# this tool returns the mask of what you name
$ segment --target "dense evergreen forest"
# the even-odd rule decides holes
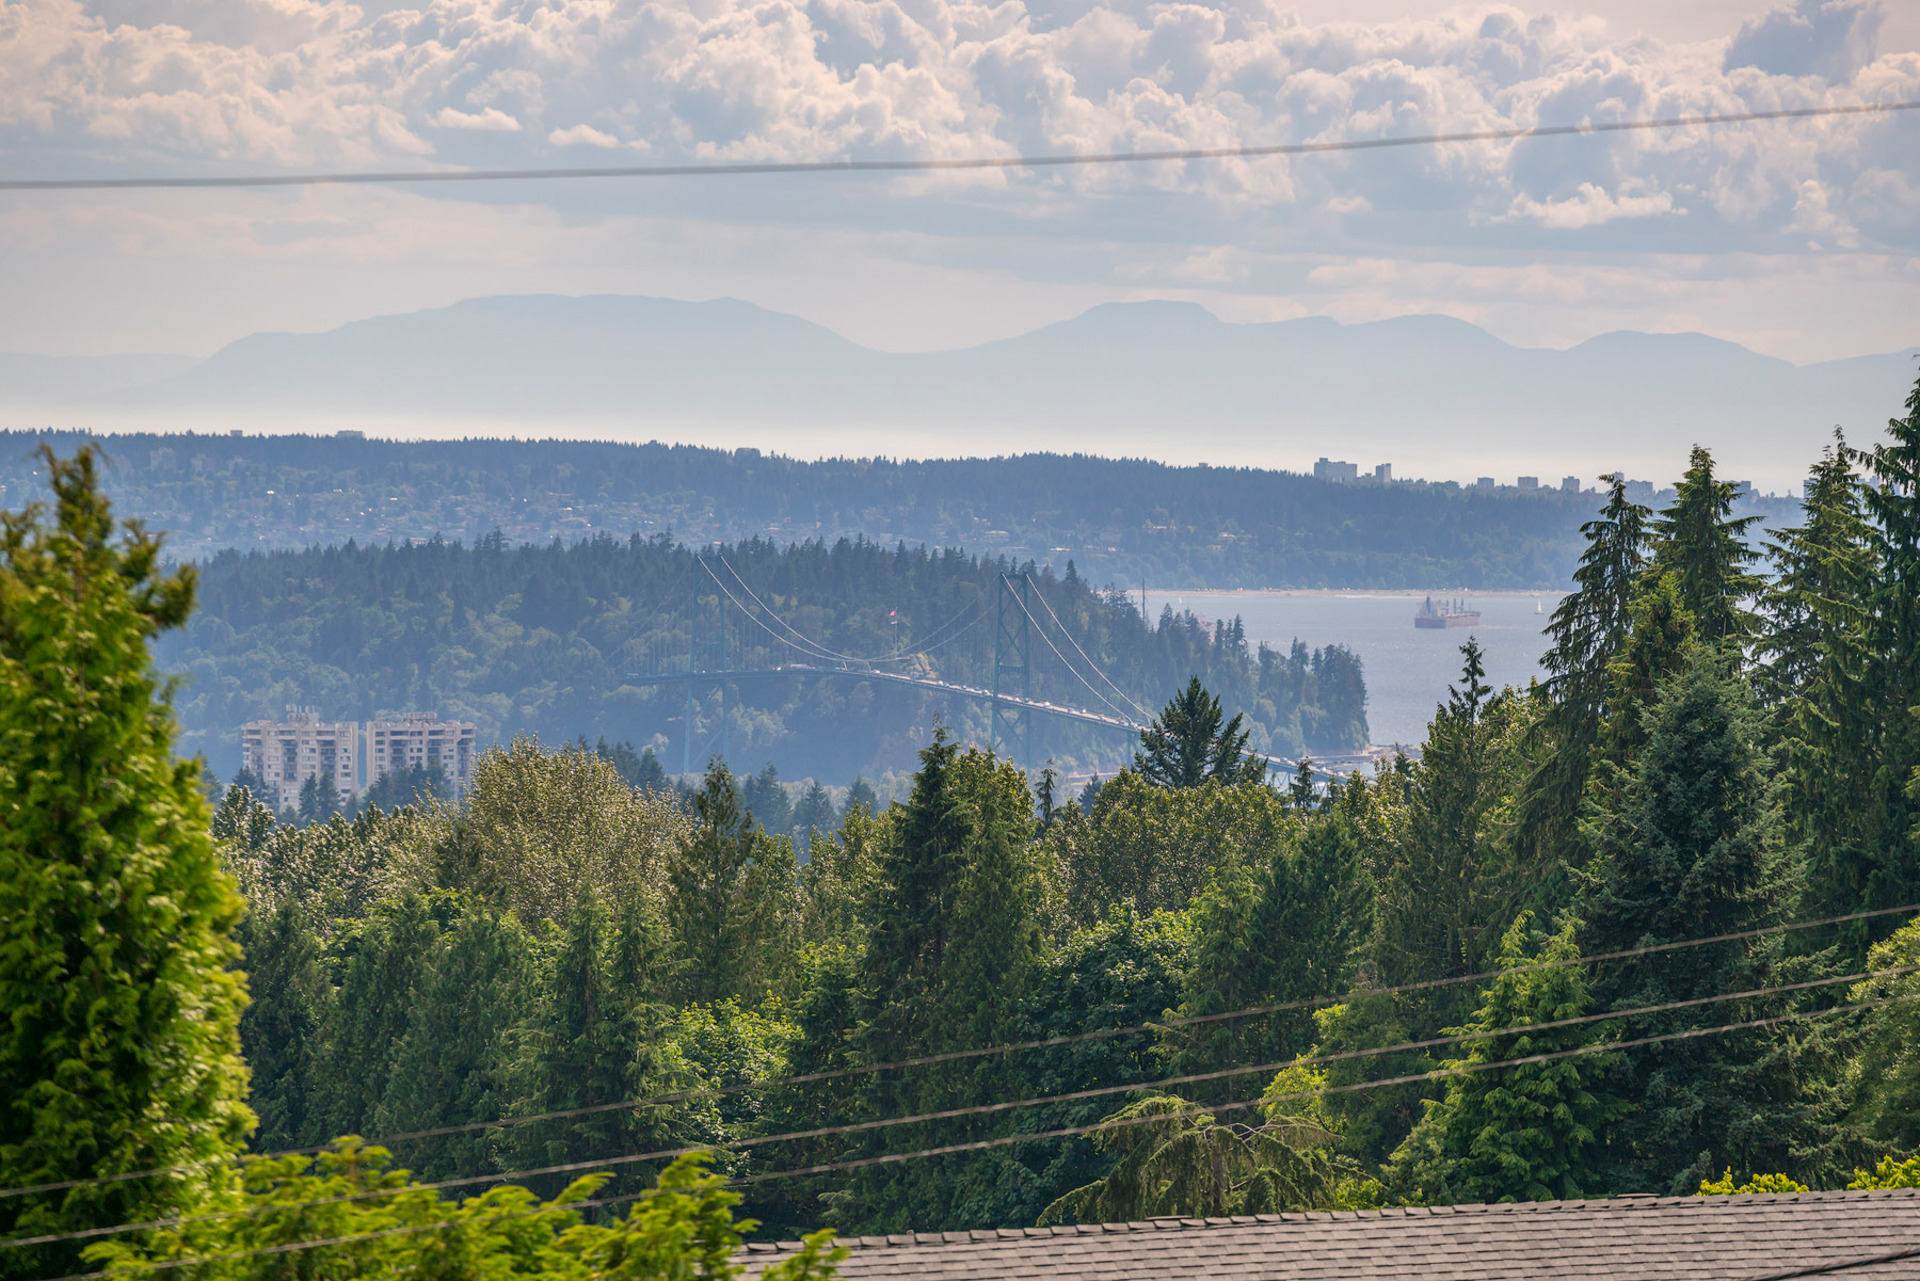
[[[692,795],[630,784],[606,754],[519,741],[485,756],[469,795],[304,825],[279,822],[241,786],[208,808],[196,765],[171,756],[172,718],[145,643],[189,623],[197,584],[136,529],[114,542],[84,458],[57,470],[58,517],[10,517],[0,554],[0,871],[10,887],[0,985],[14,1032],[0,1043],[0,1092],[35,1105],[0,1112],[0,1186],[0,1234],[48,1233],[23,1276],[79,1271],[85,1231],[135,1224],[89,1258],[216,1259],[209,1275],[285,1276],[285,1262],[236,1250],[322,1246],[313,1275],[358,1275],[376,1232],[427,1232],[426,1243],[544,1277],[738,1238],[723,1191],[774,1234],[947,1229],[1378,1205],[1920,1185],[1920,384],[1882,446],[1860,453],[1838,443],[1811,469],[1802,516],[1755,559],[1732,490],[1700,449],[1671,501],[1651,511],[1616,484],[1584,523],[1574,587],[1552,617],[1544,684],[1489,689],[1473,641],[1419,753],[1325,785],[1249,765],[1249,722],[1192,671],[1171,682],[1129,768],[1082,796],[923,726],[916,771],[901,801],[814,810],[808,859],[751,813],[748,788],[716,762]],[[413,549],[455,564],[513,563],[498,545]],[[328,1145],[227,1178],[223,1156]],[[550,1198],[634,1197],[585,1224]],[[607,543],[526,556],[636,557],[655,545]],[[485,1227],[517,1205],[525,1232]],[[175,1177],[88,1180],[155,1168]],[[832,1268],[819,1243],[805,1276]]]
[[[249,718],[279,718],[288,704],[313,706],[335,721],[424,708],[478,723],[483,744],[530,733],[553,745],[583,736],[652,750],[678,772],[687,740],[685,687],[645,678],[689,670],[692,627],[701,628],[701,667],[842,666],[822,653],[879,657],[868,667],[984,689],[992,685],[1002,575],[1026,586],[1032,697],[1140,720],[1176,685],[1195,675],[1247,716],[1255,748],[1289,758],[1350,752],[1366,744],[1365,683],[1358,659],[1343,647],[1250,648],[1238,620],[1206,621],[1165,611],[1150,625],[1125,593],[1096,591],[1069,563],[1061,577],[1035,565],[850,540],[779,547],[762,539],[700,553],[662,537],[513,547],[497,535],[470,547],[444,542],[215,555],[199,569],[199,609],[158,647],[163,663],[187,677],[176,698],[186,752],[203,752],[223,778],[239,770],[238,729]],[[841,782],[910,770],[937,717],[965,741],[987,742],[987,705],[979,700],[873,680],[792,676],[697,685],[692,765],[725,748],[737,768]],[[1131,751],[1129,735],[1036,716],[1034,762],[1110,769]],[[924,648],[927,657],[910,664],[892,660]]]
[[[692,546],[765,538],[781,543],[855,538],[943,547],[1049,565],[1059,574],[1071,558],[1094,583],[1158,589],[1271,588],[1556,589],[1564,585],[1578,547],[1577,527],[1592,499],[1551,490],[1471,490],[1452,484],[1333,484],[1292,473],[1041,454],[1009,458],[915,461],[868,459],[807,462],[757,452],[653,444],[487,440],[401,442],[339,437],[128,434],[108,439],[107,485],[120,510],[169,531],[169,548],[178,556],[201,560],[224,548],[283,548],[444,538],[472,544],[498,529],[513,543],[669,533]],[[32,451],[42,441],[67,454],[83,441],[72,433],[0,433],[0,500],[13,504],[43,489]]]

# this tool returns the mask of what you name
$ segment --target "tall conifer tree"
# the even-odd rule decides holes
[[[1641,712],[1643,742],[1619,768],[1617,785],[1595,788],[1587,825],[1595,856],[1583,894],[1584,951],[1613,951],[1753,929],[1780,920],[1793,892],[1793,878],[1779,848],[1769,762],[1762,748],[1752,693],[1725,652],[1703,648],[1659,684],[1657,698]],[[1789,1146],[1806,1138],[1803,1091],[1771,1047],[1766,1031],[1665,1042],[1625,1052],[1614,1090],[1637,1106],[1619,1128],[1605,1160],[1615,1190],[1689,1191],[1724,1167],[1781,1169]],[[1600,1009],[1624,1009],[1727,994],[1765,986],[1772,964],[1767,942],[1736,941],[1610,962],[1593,980]],[[1642,1036],[1752,1018],[1749,1004],[1721,1003],[1636,1018],[1621,1035]]]
[[[1780,532],[1768,551],[1776,572],[1764,598],[1765,627],[1758,646],[1766,661],[1756,669],[1756,682],[1773,714],[1784,786],[1783,808],[1790,843],[1806,851],[1808,915],[1843,915],[1863,904],[1870,860],[1865,857],[1863,818],[1868,814],[1878,735],[1869,729],[1879,718],[1868,699],[1868,596],[1873,573],[1871,531],[1861,509],[1861,482],[1838,431],[1835,445],[1810,472],[1803,501],[1803,523]],[[1874,928],[1865,923],[1850,928],[1853,957],[1860,957]]]
[[[1731,517],[1736,486],[1715,477],[1709,452],[1696,445],[1691,452],[1690,466],[1678,486],[1675,501],[1661,513],[1653,528],[1651,574],[1675,576],[1682,604],[1693,617],[1697,635],[1704,644],[1741,643],[1751,638],[1755,619],[1744,602],[1758,596],[1763,581],[1749,569],[1756,556],[1747,543],[1747,532],[1758,516]]]
[[[1920,380],[1906,400],[1907,416],[1889,421],[1886,441],[1854,456],[1869,477],[1861,498],[1871,523],[1872,570],[1865,598],[1866,650],[1861,670],[1863,718],[1851,728],[1865,748],[1864,808],[1860,816],[1859,866],[1850,880],[1858,885],[1856,904],[1862,908],[1910,903],[1920,891],[1920,867],[1912,842],[1920,812],[1920,717],[1912,710],[1920,706]]]
[[[1560,847],[1574,834],[1594,744],[1606,715],[1611,665],[1632,631],[1631,606],[1645,569],[1648,509],[1627,498],[1624,476],[1608,476],[1607,500],[1599,517],[1581,526],[1586,545],[1574,574],[1575,589],[1557,605],[1546,631],[1552,643],[1541,663],[1549,675],[1545,685],[1547,711],[1539,726],[1546,750],[1527,781],[1518,806],[1519,844],[1564,855]]]
[[[695,823],[668,860],[668,917],[677,939],[681,965],[678,981],[685,998],[698,1002],[763,995],[769,980],[778,977],[783,946],[795,924],[795,860],[790,842],[765,834],[742,805],[741,793],[725,763],[715,762],[693,800]]]
[[[1033,801],[1021,770],[978,751],[960,752],[941,732],[921,755],[922,765],[907,803],[896,811],[863,915],[867,944],[862,985],[862,1050],[869,1061],[883,1061],[1011,1039],[1022,1025],[1024,991],[1042,954],[1040,923],[1042,888],[1035,849]],[[856,1197],[862,1222],[887,1225],[978,1226],[1003,1220],[1021,1200],[1028,1176],[1009,1154],[1004,1152],[916,1163],[864,1179]],[[864,1106],[874,1115],[895,1115],[1015,1096],[1026,1083],[1003,1059],[959,1062],[875,1078],[865,1091]],[[880,1140],[896,1151],[1004,1131],[1008,1121],[992,1117],[893,1131]]]
[[[17,1187],[170,1165],[216,1171],[252,1126],[237,1031],[246,991],[230,934],[244,907],[216,859],[198,761],[175,759],[170,688],[153,670],[148,644],[158,632],[181,625],[194,604],[195,571],[162,567],[160,540],[132,521],[117,528],[99,484],[96,453],[84,448],[69,461],[42,450],[55,499],[51,514],[36,506],[0,517],[0,886],[0,1005],[7,1013],[0,1045],[0,1186]],[[0,1202],[0,1234],[81,1228],[188,1208],[206,1186],[204,1174],[88,1185]],[[2,1266],[52,1276],[78,1258],[59,1252],[12,1251]]]

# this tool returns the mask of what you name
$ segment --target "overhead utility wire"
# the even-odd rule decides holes
[[[1611,1053],[1662,1043],[1757,1029],[1810,1018],[1825,1018],[1916,998],[1900,997],[1788,1014],[1592,1045],[1507,1059],[1457,1064],[1425,1072],[1283,1092],[1246,1100],[1203,1105],[1152,1115],[1108,1120],[1054,1130],[1011,1135],[911,1151],[745,1176],[729,1182],[740,1184],[834,1172],[928,1157],[982,1150],[1059,1137],[1070,1137],[1159,1121],[1205,1116],[1275,1103],[1453,1078],[1496,1069],[1531,1065],[1591,1055]]]
[[[734,1186],[838,1172],[930,1157],[978,1151],[1024,1143],[1251,1108],[1273,1103],[1460,1077],[1490,1070],[1531,1065],[1772,1026],[1807,1018],[1827,1017],[1893,1003],[1883,1000],[1685,1030],[1482,1063],[1461,1063],[1426,1072],[1290,1091],[1255,1099],[1206,1105],[1149,1116],[1113,1119],[1047,1131],[1032,1132],[750,1175],[726,1181]],[[114,1269],[61,1277],[54,1281],[88,1281],[132,1271],[153,1271],[345,1244],[473,1223],[469,1220],[452,1220],[274,1246],[204,1258],[118,1265]],[[559,1209],[588,1208],[668,1194],[652,1189],[618,1196],[503,1213],[486,1218],[526,1217]],[[304,1208],[355,1198],[344,1197],[292,1204]],[[684,1151],[716,1151],[712,1146]]]
[[[1023,575],[1056,625],[1083,660],[1141,717],[1143,722],[1151,722],[1152,716],[1129,696],[1107,676],[1102,666],[1094,662],[1060,619],[1030,575]]]
[[[1337,996],[1296,999],[1200,1016],[1180,1017],[1019,1042],[944,1052],[877,1064],[855,1065],[750,1084],[703,1088],[562,1110],[378,1136],[368,1141],[382,1145],[634,1109],[642,1106],[714,1098],[950,1062],[1043,1049],[1138,1034],[1490,981],[1517,974],[1547,971],[1657,954],[1920,911],[1919,903],[1620,950],[1372,989],[1354,989]],[[204,1164],[154,1168],[103,1176],[0,1189],[0,1199],[191,1172]],[[324,1152],[327,1144],[248,1154],[262,1159]]]
[[[1920,108],[1920,101],[1894,102],[1691,115],[1649,119],[1461,131],[1409,136],[1214,148],[1185,148],[1127,152],[967,157],[944,159],[719,162],[705,164],[469,170],[409,170],[261,175],[15,179],[0,180],[0,191],[85,190],[171,188],[180,189],[614,178],[690,177],[822,173],[897,173],[1035,168],[1290,156],[1552,137],[1594,135],[1757,122],[1890,113]]]
[[[1277,1072],[1290,1067],[1312,1068],[1367,1058],[1654,1015],[1719,1003],[1759,998],[1920,972],[1918,964],[1774,986],[1499,1028],[1456,1033],[1384,1046],[1362,1048],[1146,1081],[1094,1087],[1067,1093],[943,1109],[930,1112],[751,1137],[717,1144],[699,1144],[674,1148],[356,1192],[306,1203],[315,1206],[376,1199],[409,1191],[429,1191],[561,1174],[574,1174],[716,1150],[736,1151],[779,1143],[839,1136],[1073,1102]],[[1,1240],[0,1250],[161,1229],[268,1213],[284,1207],[275,1205]]]

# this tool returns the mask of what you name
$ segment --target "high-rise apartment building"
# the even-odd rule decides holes
[[[372,785],[387,773],[417,766],[428,769],[438,764],[454,797],[464,796],[469,786],[474,759],[477,728],[472,722],[440,721],[434,712],[407,713],[397,720],[369,722],[367,730],[368,785]]]
[[[322,722],[314,709],[289,707],[285,722],[255,721],[244,724],[241,731],[242,765],[262,782],[266,800],[276,811],[298,807],[301,790],[308,779],[329,780],[342,804],[359,790],[359,722]]]

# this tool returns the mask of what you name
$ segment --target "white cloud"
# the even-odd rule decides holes
[[[586,124],[579,124],[565,129],[554,129],[548,134],[547,141],[554,146],[585,145],[603,148],[616,148],[621,145],[619,138]]]
[[[1880,9],[1864,0],[1799,0],[1718,43],[1680,44],[1613,36],[1604,23],[1480,3],[1416,21],[1302,23],[1267,0],[1105,0],[1052,18],[1041,0],[600,0],[432,0],[369,18],[338,0],[18,0],[0,7],[0,131],[49,171],[58,157],[144,170],[210,162],[308,166],[425,155],[451,164],[538,164],[551,148],[621,145],[667,159],[823,159],[1241,145],[1920,97],[1920,54],[1874,55]],[[1818,178],[1844,206],[1854,173],[1902,168],[1895,141],[1912,121],[1853,118],[1551,142],[1465,144],[1405,153],[968,176],[890,187],[894,199],[950,199],[960,188],[1017,217],[1114,197],[1188,198],[1201,218],[1337,215],[1354,235],[1374,237],[1414,213],[1426,237],[1507,222],[1584,231],[1686,207],[1742,237],[1797,237],[1802,184]]]
[[[1590,182],[1582,182],[1572,196],[1558,200],[1540,201],[1524,194],[1516,195],[1505,219],[1533,222],[1544,227],[1567,230],[1584,229],[1620,219],[1644,218],[1670,214],[1684,214],[1686,210],[1676,208],[1670,193],[1662,192],[1640,195],[1623,193],[1617,196]]]
[[[1723,65],[1729,68],[1753,67],[1770,74],[1793,76],[1818,76],[1834,82],[1846,82],[1873,60],[1876,39],[1887,15],[1878,0],[1797,0],[1793,7],[1774,9],[1762,17],[1744,23],[1728,49]]]
[[[462,112],[450,107],[441,109],[433,118],[433,123],[443,128],[461,129],[488,132],[517,132],[521,128],[518,120],[492,107],[487,107],[477,113]]]

